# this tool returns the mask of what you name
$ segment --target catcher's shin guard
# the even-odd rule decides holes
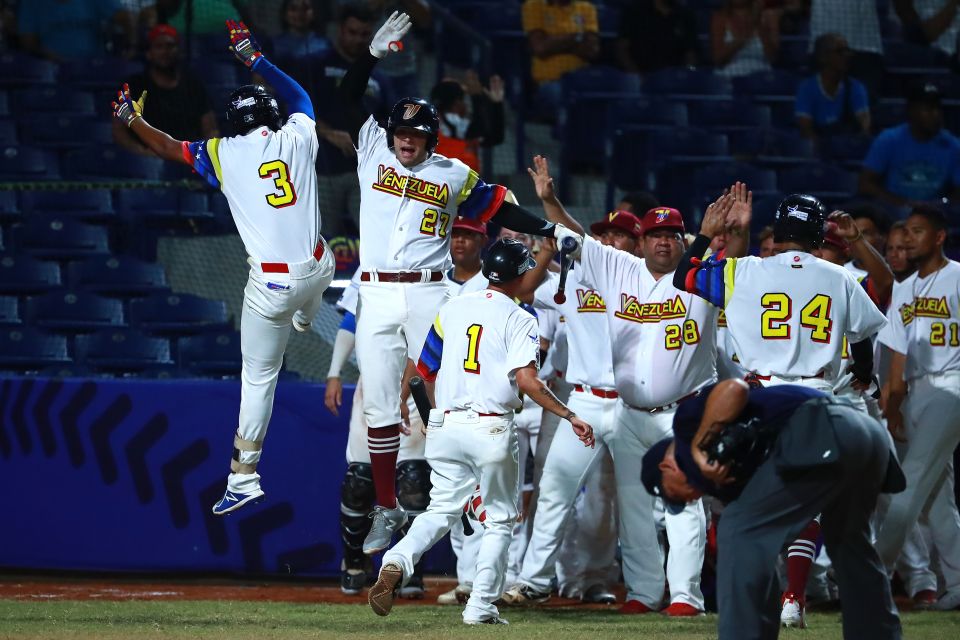
[[[362,550],[363,544],[371,525],[369,514],[375,502],[375,495],[371,465],[362,463],[351,463],[348,467],[341,488],[340,530],[343,543],[345,568],[359,568],[364,567],[367,559]]]

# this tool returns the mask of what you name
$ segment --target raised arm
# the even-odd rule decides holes
[[[584,235],[586,230],[566,211],[556,194],[553,179],[549,171],[549,165],[547,159],[541,155],[535,155],[533,159],[534,168],[528,168],[528,173],[533,181],[536,192],[541,201],[548,220],[555,223],[564,225],[577,234]]]
[[[160,157],[166,160],[190,164],[183,152],[183,143],[149,124],[142,116],[143,106],[146,96],[145,90],[137,100],[132,99],[129,93],[129,86],[125,83],[122,90],[118,92],[117,101],[112,103],[114,114],[117,120],[128,127],[144,144]]]
[[[703,261],[703,257],[715,236],[723,232],[728,215],[733,207],[735,198],[728,192],[709,206],[704,214],[699,234],[684,254],[674,274],[673,284],[676,288],[693,293],[722,308],[725,301],[724,296],[723,277],[726,260],[716,261]]]
[[[888,264],[870,243],[864,240],[862,231],[858,227],[850,215],[841,211],[834,211],[827,220],[837,225],[837,232],[848,244],[852,257],[868,274],[873,290],[867,292],[874,294],[876,303],[883,307],[889,302],[892,291],[894,276]]]

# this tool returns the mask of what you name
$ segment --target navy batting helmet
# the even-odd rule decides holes
[[[281,118],[276,99],[266,91],[262,85],[244,85],[233,92],[229,99],[226,114],[227,120],[238,135],[242,135],[260,126],[266,126],[276,131],[281,125]]]
[[[402,128],[409,128],[428,133],[427,151],[432,154],[437,144],[440,122],[437,110],[431,103],[423,99],[410,97],[402,99],[395,104],[390,113],[387,125],[388,145],[392,150],[394,143],[394,136],[397,129]]]
[[[802,194],[791,194],[782,200],[777,209],[773,226],[774,242],[778,243],[791,241],[803,244],[809,243],[815,248],[822,244],[824,237],[824,230],[828,215],[826,208],[819,199],[810,195]]]
[[[498,284],[506,283],[520,277],[527,271],[535,267],[537,263],[531,256],[528,248],[522,243],[516,240],[508,238],[498,240],[492,245],[483,261],[482,268],[482,273],[491,283]]]

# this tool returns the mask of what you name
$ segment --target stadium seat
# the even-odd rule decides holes
[[[10,116],[11,114],[9,103],[8,92],[4,91],[0,91],[0,116],[5,118]]]
[[[231,60],[227,60],[222,62],[216,61],[220,57],[211,59],[209,58],[202,58],[197,60],[191,65],[199,76],[202,78],[206,85],[229,87],[234,89],[248,81],[242,81],[240,74],[240,67]],[[245,72],[247,76],[250,73]]]
[[[88,58],[71,60],[63,63],[61,76],[73,87],[88,89],[112,89],[116,92],[127,79],[143,71],[143,63],[115,57],[104,57],[102,58]]]
[[[736,94],[744,96],[753,96],[754,100],[761,102],[791,102],[795,100],[796,92],[801,81],[800,77],[789,71],[777,70],[759,72],[733,79],[733,87]]]
[[[125,325],[122,304],[119,300],[102,297],[92,293],[81,291],[55,291],[44,295],[31,297],[26,300],[24,317],[31,325],[57,331],[88,331]]]
[[[111,192],[107,189],[86,189],[88,190],[54,191],[25,191],[21,197],[21,210],[26,213],[61,214],[85,220],[109,220],[115,217]]]
[[[58,259],[80,258],[109,252],[108,233],[103,227],[86,224],[65,216],[35,214],[24,218],[22,223],[16,227],[18,241],[23,250],[37,256]]]
[[[702,128],[725,133],[770,126],[771,116],[770,108],[765,105],[760,105],[740,99],[725,101],[694,102],[687,106],[690,126]]]
[[[738,181],[744,182],[756,197],[760,194],[777,192],[777,176],[774,171],[760,168],[750,164],[737,162],[727,162],[710,165],[697,169],[694,174],[693,191],[706,197],[711,201],[715,199],[726,189]]]
[[[611,135],[617,128],[626,127],[637,130],[645,128],[654,129],[665,129],[677,127],[686,127],[688,123],[688,109],[684,103],[674,102],[666,102],[650,96],[640,96],[610,101],[607,105],[607,113],[608,131]],[[595,130],[591,135],[596,136]]]
[[[68,354],[67,339],[63,336],[51,334],[29,327],[13,327],[0,330],[0,368],[10,370],[31,371],[63,363],[69,363],[71,359]]]
[[[179,363],[183,366],[208,375],[238,375],[242,367],[242,360],[240,348],[240,334],[236,332],[214,332],[200,334],[195,336],[183,337],[178,340]]]
[[[928,74],[940,71],[947,74],[949,61],[943,52],[932,46],[907,42],[890,42],[884,44],[884,67],[888,73],[907,76],[913,76],[923,74]]]
[[[103,330],[87,335],[78,335],[75,339],[75,359],[79,362],[100,370],[133,372],[141,370],[150,366],[171,363],[170,343],[166,338],[149,337],[134,329],[124,328]]]
[[[118,191],[117,208],[121,216],[131,223],[138,225],[143,224],[154,226],[169,227],[176,224],[178,217],[179,200],[178,189],[124,189]]]
[[[8,255],[0,256],[0,294],[23,295],[47,291],[60,287],[62,283],[60,268],[58,264],[54,262],[43,261],[27,255]]]
[[[19,302],[17,296],[0,296],[0,326],[15,325],[19,325],[21,322],[19,311]]]
[[[96,115],[94,95],[90,92],[57,85],[44,87],[30,88],[16,91],[12,97],[13,105],[18,118],[30,118],[35,114],[59,114],[73,116],[92,116]]]
[[[615,68],[599,66],[589,66],[564,74],[560,81],[564,95],[568,97],[578,93],[614,93],[637,94],[641,92],[639,76],[621,71]]]
[[[790,130],[768,129],[763,134],[763,144],[756,158],[757,163],[768,166],[783,166],[812,161],[815,157],[815,151],[812,141],[803,137],[796,131]]]
[[[817,196],[822,200],[836,202],[848,199],[856,193],[858,177],[855,172],[845,170],[840,167],[817,163],[811,163],[780,172],[779,183],[782,191],[789,193],[807,193]]]
[[[643,85],[644,94],[672,100],[698,99],[703,100],[707,99],[728,100],[731,95],[731,84],[729,79],[715,75],[712,70],[706,69],[670,68],[656,71],[648,75]]]
[[[485,34],[502,31],[522,31],[522,19],[521,6],[514,2],[501,2],[497,3],[473,1],[458,3],[451,8],[453,14],[472,27]]]
[[[0,87],[10,88],[19,87],[25,87],[34,88],[40,85],[55,83],[59,66],[54,63],[24,54],[7,53],[0,56]]]
[[[37,373],[38,377],[53,378],[90,378],[97,377],[94,371],[86,366],[71,362],[65,362],[65,363],[48,366],[41,369]]]
[[[83,261],[71,263],[68,268],[68,280],[71,287],[75,289],[81,288],[90,291],[107,295],[132,296],[139,296],[166,291],[168,287],[163,267],[159,264],[146,262],[127,256],[116,256],[108,255],[93,257]]]
[[[50,151],[26,146],[6,146],[0,148],[0,180],[11,181],[45,181],[60,179],[59,163],[56,155]]]
[[[38,147],[59,150],[77,149],[89,146],[99,146],[104,147],[113,144],[111,121],[93,116],[80,116],[48,114],[44,116],[22,119],[20,123],[20,138],[23,143]]]
[[[778,205],[783,198],[788,192],[782,192],[777,194],[772,194],[754,199],[753,213],[751,223],[751,229],[754,233],[758,233],[762,228],[773,223]]]
[[[859,169],[871,146],[872,140],[866,136],[850,134],[829,136],[822,141],[822,152],[824,157],[843,166],[848,169]]]
[[[682,163],[707,163],[727,158],[729,153],[728,139],[726,135],[693,128],[678,128],[671,130],[652,130],[646,135],[645,155],[649,162],[660,165]]]
[[[227,308],[223,301],[211,300],[188,294],[178,293],[152,295],[146,298],[130,301],[130,321],[146,331],[159,334],[164,333],[189,334],[204,330],[229,328]]]
[[[20,207],[17,198],[17,193],[14,191],[0,191],[0,222],[4,223],[17,221],[20,217]]]
[[[0,146],[16,146],[19,142],[16,123],[11,120],[0,120]]]
[[[777,65],[782,68],[797,72],[803,72],[811,65],[812,57],[809,39],[807,36],[781,36],[780,46]]]
[[[873,126],[880,130],[901,125],[906,122],[906,107],[905,102],[901,99],[882,99],[871,111],[871,119]]]
[[[126,179],[155,181],[160,179],[163,171],[163,159],[138,155],[108,147],[96,147],[79,150],[67,154],[65,162],[66,173],[71,179],[82,180],[90,179],[95,180],[111,179],[116,180]]]

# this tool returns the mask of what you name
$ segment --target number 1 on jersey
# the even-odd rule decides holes
[[[290,173],[286,164],[281,159],[261,164],[259,168],[259,175],[261,179],[273,179],[275,189],[280,192],[268,194],[265,197],[268,204],[275,208],[281,208],[293,205],[297,200],[297,196],[293,186],[290,181]]]
[[[477,324],[473,324],[468,327],[466,332],[468,339],[467,357],[464,361],[463,370],[469,373],[479,374],[480,370],[480,364],[478,360],[479,344],[483,329],[482,325]]]

